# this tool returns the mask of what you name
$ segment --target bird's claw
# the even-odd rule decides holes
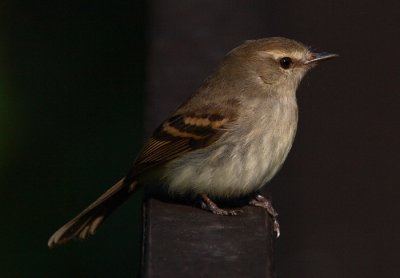
[[[201,207],[204,209],[211,211],[213,214],[225,216],[236,216],[242,213],[243,213],[243,211],[238,209],[230,210],[219,208],[207,195],[203,194],[201,194],[201,196],[203,200],[201,204]]]
[[[273,229],[276,235],[276,238],[279,238],[281,233],[280,232],[280,226],[278,220],[277,221],[278,214],[273,207],[271,201],[263,196],[259,194],[257,194],[253,200],[252,198],[249,202],[250,205],[261,207],[265,209],[272,218],[273,222]]]

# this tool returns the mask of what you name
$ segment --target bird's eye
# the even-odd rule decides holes
[[[288,69],[292,64],[292,59],[289,57],[284,57],[279,60],[280,66],[284,69]]]

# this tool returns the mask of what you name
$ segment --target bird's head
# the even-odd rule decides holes
[[[223,63],[223,68],[229,69],[233,78],[238,79],[247,80],[251,82],[255,81],[271,91],[287,91],[293,94],[299,83],[307,71],[322,61],[336,57],[339,55],[327,53],[314,53],[307,47],[301,43],[290,39],[279,37],[272,37],[263,39],[246,41],[246,42],[228,53]]]

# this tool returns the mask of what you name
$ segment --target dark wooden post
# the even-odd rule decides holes
[[[148,80],[147,126],[149,131],[153,130],[159,123],[195,90],[229,50],[246,40],[265,36],[266,16],[265,1],[252,1],[252,5],[245,1],[169,1],[153,0],[150,6],[150,23],[151,29]],[[191,206],[151,198],[146,201],[145,217],[143,272],[144,277],[274,277],[272,258],[272,250],[273,236],[269,217],[261,208],[245,207],[243,215],[235,217],[220,217]]]
[[[219,217],[196,208],[180,204],[166,203],[156,199],[149,199],[145,208],[144,259],[144,277],[249,277],[273,277],[272,249],[273,239],[269,218],[261,208],[245,207],[243,215],[235,217]]]

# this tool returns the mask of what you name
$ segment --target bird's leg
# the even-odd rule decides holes
[[[280,226],[277,220],[278,214],[273,207],[271,201],[267,198],[258,193],[257,193],[254,198],[249,201],[249,204],[255,206],[261,207],[265,209],[272,218],[273,222],[273,226],[277,239],[280,235]]]
[[[216,203],[211,200],[207,195],[208,194],[200,194],[200,196],[202,200],[202,208],[210,211],[214,214],[219,215],[224,215],[235,216],[240,214],[241,210],[227,210],[219,208]]]

